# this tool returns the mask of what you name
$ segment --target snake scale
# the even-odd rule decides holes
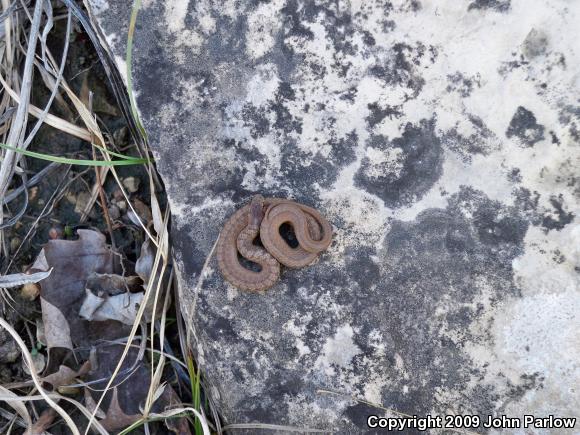
[[[290,200],[277,198],[266,198],[256,194],[249,203],[234,213],[227,221],[220,235],[217,246],[217,256],[219,268],[225,279],[233,285],[243,290],[260,292],[272,287],[279,280],[281,265],[291,268],[299,268],[311,264],[321,252],[329,247],[332,236],[332,228],[329,222],[315,209]],[[284,224],[291,224],[299,245],[293,249],[280,234],[280,227]],[[255,271],[245,267],[240,260],[239,256],[259,265],[260,271]],[[258,235],[264,248],[255,245],[254,241]]]

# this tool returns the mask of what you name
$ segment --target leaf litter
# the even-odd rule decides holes
[[[49,365],[40,379],[47,391],[54,391],[60,387],[77,383],[75,379],[86,388],[85,396],[90,397],[93,408],[112,375],[124,348],[118,343],[110,342],[126,337],[136,318],[137,311],[144,298],[144,286],[148,285],[151,278],[156,250],[147,239],[143,244],[136,264],[132,264],[106,244],[106,237],[98,231],[78,229],[78,240],[49,240],[30,269],[33,275],[42,278],[40,282],[40,297],[44,330],[44,339],[48,349]],[[106,392],[97,414],[103,427],[107,430],[118,430],[138,421],[143,418],[141,407],[148,394],[152,374],[142,359],[139,350],[131,348],[122,365],[113,387]],[[161,394],[150,411],[161,412],[175,401],[175,394],[169,386]],[[153,317],[151,304],[146,307],[143,320],[150,322]],[[84,352],[77,349],[91,349],[91,356]],[[78,359],[86,359],[79,368]],[[158,274],[152,279],[156,282],[160,278]],[[184,433],[182,423],[179,430]]]
[[[66,0],[57,8],[46,2],[23,3],[9,0],[2,3],[4,24],[0,30],[0,59],[8,74],[0,74],[0,82],[6,91],[0,99],[0,133],[9,146],[0,152],[0,202],[9,212],[0,211],[0,228],[21,228],[20,215],[37,202],[40,212],[25,236],[18,239],[7,232],[12,259],[3,265],[5,273],[18,265],[18,272],[0,277],[0,292],[4,298],[20,298],[18,315],[27,344],[16,330],[14,320],[0,312],[0,349],[22,354],[22,369],[29,373],[29,381],[12,383],[0,388],[0,401],[9,404],[15,414],[0,406],[0,417],[9,421],[0,425],[0,432],[11,431],[13,426],[26,428],[26,434],[47,433],[64,421],[66,433],[79,433],[80,413],[89,419],[88,425],[101,434],[126,428],[121,433],[142,424],[149,434],[149,421],[163,419],[171,432],[189,434],[188,419],[180,418],[185,413],[199,419],[203,434],[210,434],[203,408],[184,406],[167,379],[166,362],[171,362],[174,372],[183,379],[183,363],[176,358],[165,335],[172,275],[169,262],[168,213],[160,204],[155,192],[161,187],[154,168],[147,158],[147,139],[138,118],[125,115],[137,112],[127,97],[125,86],[111,58],[102,46],[89,17],[74,2]],[[97,168],[97,181],[82,179],[87,171],[74,174],[69,163],[79,159],[67,159],[67,164],[53,163],[41,169],[23,154],[43,124],[43,130],[58,131],[61,136],[49,140],[48,154],[70,153],[68,149],[53,150],[62,136],[79,138],[76,143],[93,151],[93,164],[97,155],[108,162],[113,157],[128,158],[114,143],[130,133],[133,143],[129,144],[143,159],[149,182],[144,184],[134,173],[124,173],[121,180],[114,166]],[[114,118],[119,112],[90,81],[95,77],[86,68],[67,81],[62,73],[72,65],[67,57],[69,38],[80,31],[71,27],[75,19],[80,22],[98,54],[98,61],[91,64],[91,69],[101,62],[125,121],[124,133],[117,129],[112,133],[95,111]],[[112,249],[101,232],[77,227],[76,239],[70,227],[48,232],[49,240],[37,256],[32,266],[26,268],[14,263],[24,243],[29,243],[46,217],[55,223],[53,209],[63,197],[72,198],[78,224],[94,225],[99,204],[105,214],[113,207],[112,221],[108,226]],[[50,51],[46,36],[60,23],[66,23],[62,55],[57,63]],[[127,243],[117,251],[113,232],[126,231],[136,239],[129,242],[141,246],[135,264],[122,254],[128,254]],[[33,71],[50,93],[49,102],[31,101]],[[61,179],[50,197],[38,198],[38,186],[51,179]],[[108,201],[102,197],[109,174],[117,184],[114,199]],[[85,189],[68,189],[76,179],[85,184]],[[81,388],[85,398],[84,405],[73,398]],[[21,204],[18,213],[11,212],[11,201]],[[13,392],[24,387],[35,387],[22,395]],[[60,166],[59,177],[47,177],[49,173]],[[43,322],[33,313],[39,303]],[[28,46],[16,47],[12,41],[24,40]],[[76,75],[81,76],[80,93],[74,82]],[[136,193],[151,194],[147,203]],[[53,115],[52,101],[62,113]],[[22,286],[20,294],[5,291]],[[6,240],[5,230],[0,232],[0,244]],[[75,408],[74,422],[66,413]],[[37,174],[27,179],[32,166]],[[35,401],[44,402],[38,410],[34,405]],[[222,433],[216,417],[217,432]],[[133,26],[137,9],[133,8]],[[46,363],[43,356],[45,346],[47,353]],[[77,50],[71,40],[70,50]]]

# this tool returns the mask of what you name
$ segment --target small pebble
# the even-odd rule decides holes
[[[72,396],[77,395],[80,391],[78,387],[64,386],[58,386],[57,391],[61,394],[67,396]]]
[[[39,190],[38,186],[33,186],[35,187],[30,188],[29,193],[29,201],[33,202],[37,197],[38,195]]]
[[[10,241],[10,252],[13,253],[18,249],[21,243],[21,239],[17,237],[13,237]]]
[[[64,232],[62,227],[58,226],[53,226],[55,227],[50,228],[49,233],[48,235],[50,240],[62,239],[63,237]]]
[[[116,205],[122,213],[126,212],[127,208],[127,203],[123,200],[121,200],[116,202]]]
[[[36,373],[42,373],[45,367],[45,361],[46,361],[45,357],[42,353],[36,352],[32,352],[32,360],[33,360],[36,371]],[[31,370],[23,359],[22,367],[25,373],[26,373],[30,375],[31,374]]]
[[[85,191],[81,192],[76,195],[75,207],[74,209],[75,213],[81,214],[85,212],[84,211],[91,197],[90,193]]]
[[[39,285],[35,283],[27,283],[22,286],[21,292],[21,296],[25,299],[31,301],[35,300],[39,295],[41,290]]]
[[[133,202],[133,206],[135,210],[141,219],[146,223],[148,223],[152,221],[152,214],[150,209],[149,206],[139,199],[135,198]]]
[[[122,180],[123,187],[124,186],[127,190],[128,192],[133,193],[137,192],[139,188],[140,182],[139,178],[133,177],[128,177]]]
[[[120,201],[124,200],[124,196],[121,189],[118,187],[114,190],[113,195],[113,197],[115,201]]]
[[[119,207],[116,205],[111,205],[108,210],[109,215],[112,220],[116,220],[120,218],[121,214]]]

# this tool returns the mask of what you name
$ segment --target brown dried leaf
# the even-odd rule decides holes
[[[57,415],[57,413],[54,409],[50,408],[44,411],[40,416],[36,422],[23,434],[26,435],[43,435],[47,429],[51,426],[54,420]]]
[[[140,280],[138,276],[132,276],[126,277],[114,274],[105,274],[93,273],[87,278],[86,289],[90,290],[95,294],[99,296],[112,296],[125,293],[129,291],[133,292],[141,290],[140,284]]]
[[[71,350],[73,349],[73,344],[71,339],[71,335],[69,323],[60,309],[42,298],[41,299],[41,305],[44,328],[44,335],[48,349],[59,347]]]
[[[113,390],[112,398],[104,419],[100,421],[100,422],[105,429],[110,431],[124,428],[138,421],[142,416],[139,414],[128,415],[124,413],[120,406],[118,398],[118,389],[116,386]]]
[[[43,377],[41,380],[44,383],[50,384],[53,391],[59,387],[68,385],[72,383],[75,378],[80,377],[84,375],[89,372],[90,366],[90,362],[86,361],[79,370],[74,370],[64,365],[60,366],[58,371]]]
[[[108,430],[114,430],[128,426],[142,417],[141,411],[146,400],[151,379],[151,372],[141,361],[135,362],[139,355],[139,350],[131,347],[114,382],[115,388],[107,392],[99,409],[105,410],[105,418],[99,422]],[[94,402],[98,401],[102,390],[110,379],[122,354],[124,345],[111,345],[97,348],[93,358],[93,368],[87,377],[87,382],[96,381],[89,392],[92,396],[94,409]],[[174,393],[170,387],[166,387],[162,394],[153,406],[152,412],[164,411],[170,404]]]
[[[95,411],[97,404],[95,400],[93,398],[91,394],[89,389],[86,388],[84,389],[85,405],[87,409],[90,413],[94,413],[99,420],[105,419],[106,415],[100,408],[95,412]]]
[[[140,256],[136,262],[135,267],[135,271],[143,281],[145,286],[146,286],[150,279],[155,259],[156,251],[149,238],[147,238],[142,245],[141,248]]]
[[[137,198],[133,199],[133,206],[139,217],[146,226],[153,220],[153,217],[150,209],[144,202]],[[137,225],[139,225],[139,221],[136,219],[133,221],[134,217],[131,217],[129,211],[127,216]]]
[[[53,268],[51,275],[41,282],[41,302],[43,310],[43,319],[48,347],[64,347],[72,350],[72,345],[87,344],[88,330],[88,322],[80,318],[78,313],[85,295],[85,285],[88,279],[93,273],[110,274],[121,271],[119,257],[107,246],[105,236],[98,232],[89,230],[78,230],[79,239],[74,241],[62,240],[52,240],[47,243],[39,257],[40,263]]]

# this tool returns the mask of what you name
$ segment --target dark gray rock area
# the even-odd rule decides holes
[[[181,304],[203,372],[225,423],[270,423],[346,434],[373,433],[365,424],[369,413],[395,415],[376,406],[417,416],[458,414],[580,417],[580,180],[579,3],[561,0],[334,1],[144,0],[135,36],[133,77],[140,111],[170,199],[175,263],[181,290]],[[256,194],[289,197],[317,208],[332,222],[336,232],[331,246],[312,267],[283,271],[281,282],[264,294],[242,293],[222,280],[214,257],[201,277],[202,268],[227,217]],[[129,16],[127,1],[90,1],[122,70]],[[511,433],[563,433],[556,429],[522,428]]]

